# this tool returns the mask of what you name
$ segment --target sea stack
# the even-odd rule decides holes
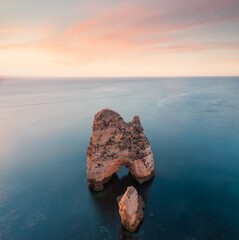
[[[132,186],[130,186],[123,195],[117,198],[119,208],[119,212],[121,219],[121,221],[124,227],[131,232],[134,232],[137,228],[142,220],[143,220],[144,214],[143,210],[144,206],[144,203],[141,196],[139,195],[138,194],[136,189]]]
[[[123,118],[117,113],[108,109],[103,109],[95,115],[92,127],[92,135],[86,152],[87,158],[87,178],[89,187],[96,191],[104,190],[103,184],[109,180],[113,174],[117,172],[121,166],[126,166],[129,170],[132,176],[140,183],[147,181],[154,176],[154,160],[149,141],[144,134],[143,128],[140,122],[140,118],[136,116],[128,123],[124,122]]]

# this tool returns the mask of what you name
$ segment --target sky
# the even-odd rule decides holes
[[[35,76],[99,77],[124,76],[234,76],[239,75],[239,0],[129,0],[125,1],[113,0],[40,0],[0,0],[0,75]]]

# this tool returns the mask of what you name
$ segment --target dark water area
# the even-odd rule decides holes
[[[0,239],[4,240],[85,239],[130,239],[189,240],[239,240],[239,78],[224,78],[152,78],[130,79],[125,78],[107,79],[5,79],[0,82]],[[91,127],[94,114],[102,108],[110,108],[120,113],[125,121],[130,121],[134,115],[139,115],[147,137],[150,141],[154,155],[156,175],[152,180],[140,186],[128,173],[126,168],[120,169],[105,186],[105,191],[95,193],[88,189],[86,177],[86,158],[85,153],[91,133]],[[137,232],[131,234],[121,226],[116,197],[122,194],[130,184],[135,186],[146,203],[144,219]]]

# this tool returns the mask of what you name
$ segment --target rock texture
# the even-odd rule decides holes
[[[131,122],[126,123],[118,113],[108,109],[103,109],[95,115],[92,128],[92,135],[86,152],[87,158],[87,175],[89,187],[96,191],[104,190],[103,184],[107,182],[114,173],[118,171],[121,166],[126,166],[129,170],[132,176],[140,183],[142,183],[148,180],[154,176],[154,161],[153,156],[149,142],[145,135],[138,116],[135,116]]]
[[[119,208],[119,212],[123,226],[128,230],[132,232],[136,230],[140,223],[143,219],[144,215],[143,209],[144,207],[144,203],[141,196],[139,195],[138,194],[136,189],[132,186],[130,186],[123,195],[117,198]]]

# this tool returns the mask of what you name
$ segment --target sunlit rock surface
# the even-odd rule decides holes
[[[136,189],[132,186],[130,186],[123,195],[117,198],[119,208],[119,212],[123,226],[128,230],[132,232],[136,230],[140,223],[143,219],[144,215],[143,209],[144,207],[144,203],[141,196],[139,195],[138,194]]]
[[[114,173],[118,171],[121,166],[126,166],[129,170],[132,176],[140,183],[142,183],[150,179],[154,176],[154,161],[153,156],[149,142],[145,135],[138,116],[135,116],[132,121],[128,123],[124,122],[123,118],[117,113],[108,109],[103,109],[95,115],[92,127],[92,135],[86,152],[87,158],[87,175],[89,187],[96,191],[104,190],[103,184],[107,182]]]

